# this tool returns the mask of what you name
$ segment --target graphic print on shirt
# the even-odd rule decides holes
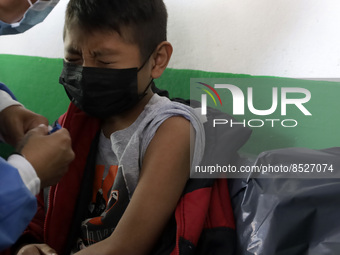
[[[83,222],[81,226],[81,241],[78,245],[79,248],[83,248],[103,240],[111,235],[124,212],[129,202],[128,192],[126,186],[122,173],[122,167],[114,166],[110,166],[107,174],[105,178],[103,178],[105,171],[105,166],[101,165],[97,165],[93,190],[92,202],[89,207],[90,217]]]

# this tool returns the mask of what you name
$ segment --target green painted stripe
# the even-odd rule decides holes
[[[274,77],[253,77],[249,75],[240,74],[218,73],[189,70],[167,69],[161,78],[155,81],[158,87],[169,91],[171,97],[190,98],[190,78],[204,79],[209,78],[226,78],[235,79],[235,84],[241,88],[246,96],[248,86],[254,87],[254,106],[258,109],[267,109],[271,107],[272,87],[286,87],[298,87],[307,88],[312,94],[312,100],[305,105],[314,116],[303,116],[298,109],[288,109],[292,114],[286,117],[298,119],[300,125],[295,128],[286,128],[280,127],[272,128],[267,126],[262,128],[253,129],[253,135],[242,151],[257,154],[262,151],[276,148],[291,147],[325,148],[339,146],[340,136],[338,129],[340,125],[340,119],[337,115],[337,109],[340,109],[340,87],[338,83],[332,82],[302,80]],[[28,108],[47,117],[51,123],[67,110],[69,102],[63,88],[58,81],[62,68],[62,59],[52,59],[36,57],[9,55],[0,55],[0,81],[9,86],[21,102]],[[232,112],[232,99],[229,93],[220,93],[223,103],[223,111]],[[246,110],[245,116],[236,116],[237,119],[260,119]],[[278,112],[269,117],[283,119]],[[8,149],[4,150],[8,153]]]

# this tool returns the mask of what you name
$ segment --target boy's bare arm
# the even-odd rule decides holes
[[[176,207],[190,174],[190,129],[192,129],[190,122],[181,117],[172,117],[165,121],[160,127],[149,145],[145,155],[139,181],[133,196],[124,214],[112,235],[108,238],[77,253],[77,255],[108,254],[112,255],[119,254],[130,255],[148,254],[158,239]],[[19,254],[26,254],[25,252],[30,251],[30,254],[40,254],[41,248],[35,245],[36,253],[32,252],[30,246],[25,246]]]
[[[142,254],[148,254],[158,239],[174,211],[189,177],[190,171],[190,133],[191,125],[189,121],[181,117],[172,117],[165,121],[157,131],[146,152],[144,159],[139,182],[129,205],[112,235],[107,239],[77,253],[78,255],[93,254],[131,254],[135,255]]]

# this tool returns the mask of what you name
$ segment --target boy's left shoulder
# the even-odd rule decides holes
[[[172,101],[166,97],[162,97],[156,94],[151,100],[148,108],[145,113],[145,128],[143,128],[143,134],[142,134],[144,145],[148,145],[148,144],[156,133],[167,136],[172,137],[177,137],[181,140],[180,136],[188,137],[193,130],[197,140],[197,144],[204,144],[204,129],[202,120],[195,110],[191,107],[182,103]],[[143,147],[146,148],[147,146]]]
[[[181,116],[189,120],[189,121],[196,120],[201,122],[200,118],[197,114],[196,110],[194,109],[190,106],[184,103],[171,100],[169,98],[161,96],[155,94],[150,101],[147,107],[147,115],[156,115],[155,119],[164,118],[166,119],[171,117],[172,116]]]
[[[185,129],[189,130],[191,126],[191,122],[186,118],[183,116],[179,115],[175,115],[168,118],[161,124],[159,128],[160,128],[164,131],[162,132],[180,133],[181,129]]]

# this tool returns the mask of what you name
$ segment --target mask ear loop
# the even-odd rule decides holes
[[[153,83],[154,79],[152,78],[150,82],[145,89],[143,93],[139,95],[139,100],[140,100],[145,97],[148,93],[147,91]]]
[[[145,89],[142,94],[139,95],[139,100],[140,100],[148,94],[147,91],[153,83],[154,79],[152,78],[150,82]],[[137,68],[137,73],[142,69],[143,69],[147,62],[148,62],[154,51],[153,50],[146,59],[142,65],[138,70]]]
[[[144,62],[141,66],[141,67],[137,69],[137,73],[138,72],[143,69],[147,62],[148,62],[154,51],[152,51],[148,56]]]
[[[34,4],[30,1],[32,0],[27,0],[30,5],[31,8],[33,5]]]

